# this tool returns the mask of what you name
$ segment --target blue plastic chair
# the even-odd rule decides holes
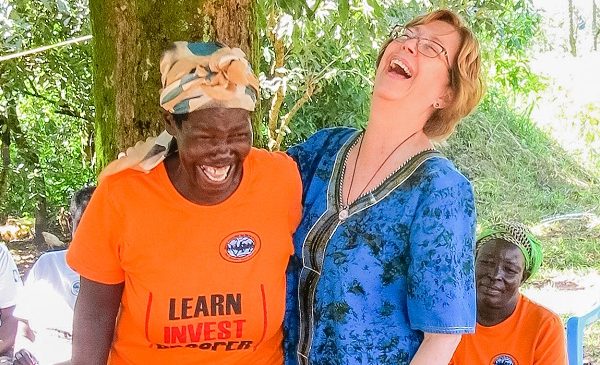
[[[600,305],[599,305],[582,316],[574,316],[568,319],[567,324],[567,348],[569,365],[583,365],[583,341],[584,329],[590,324],[600,319]]]

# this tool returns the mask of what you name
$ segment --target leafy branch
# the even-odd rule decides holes
[[[22,93],[42,100],[46,102],[55,106],[55,113],[76,118],[84,120],[90,123],[94,122],[93,118],[88,117],[83,113],[74,109],[74,108],[63,101],[59,101],[43,95],[39,94],[37,91],[21,90]]]
[[[270,129],[270,134],[276,136],[274,139],[270,138],[269,144],[270,150],[279,150],[286,134],[289,129],[289,125],[292,119],[304,104],[309,101],[313,94],[319,90],[318,88],[320,81],[324,79],[329,72],[332,65],[340,59],[340,57],[338,57],[329,62],[317,75],[307,78],[305,85],[305,90],[302,96],[298,99],[295,102],[291,109],[279,119],[279,127],[275,129]],[[281,86],[278,91],[282,89]]]

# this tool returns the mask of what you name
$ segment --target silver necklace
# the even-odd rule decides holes
[[[361,137],[355,161],[353,168],[351,177],[350,184],[346,197],[346,203],[341,206],[341,209],[338,215],[338,218],[343,221],[349,216],[349,207],[350,205],[349,198],[352,188],[354,180],[356,169],[362,146],[364,136],[364,132]],[[367,188],[385,164],[391,157],[403,144],[414,136],[419,132],[416,131],[413,133],[398,144],[388,155],[383,161],[357,196],[358,197],[354,201],[358,200],[363,194]],[[343,186],[343,181],[345,177],[345,169],[348,159],[347,157],[344,165],[342,179],[342,188]],[[355,144],[354,144],[348,154],[349,155]]]

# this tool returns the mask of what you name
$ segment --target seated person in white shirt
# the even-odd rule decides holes
[[[18,296],[16,308],[14,314],[19,320],[19,330],[15,343],[14,365],[31,365],[35,364],[46,365],[69,364],[71,355],[73,311],[79,288],[79,275],[68,266],[65,258],[67,249],[58,251],[47,252],[40,257],[28,273],[22,292]],[[70,211],[71,233],[73,234],[90,199],[95,187],[86,187],[76,192],[71,200]]]
[[[16,303],[17,291],[22,284],[17,267],[10,253],[4,244],[0,242],[0,362],[2,364],[12,357],[13,344],[15,339],[15,335],[17,327],[17,322],[13,315],[13,311]]]

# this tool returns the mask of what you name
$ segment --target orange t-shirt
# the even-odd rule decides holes
[[[476,324],[475,334],[463,335],[460,343],[449,365],[566,365],[567,361],[565,335],[563,325],[559,317],[555,314],[524,296],[520,295],[516,308],[512,315],[504,321],[494,326],[487,327]]]
[[[285,154],[253,149],[244,162],[243,178],[237,190],[224,202],[211,206],[197,205],[183,198],[171,184],[163,164],[147,174],[129,170],[107,178],[95,191],[68,252],[67,258],[69,265],[87,279],[106,284],[125,283],[119,318],[109,360],[109,364],[211,364],[215,365],[248,364],[279,365],[283,363],[282,342],[282,325],[285,302],[285,271],[293,249],[292,236],[301,217],[301,183],[295,162]]]

